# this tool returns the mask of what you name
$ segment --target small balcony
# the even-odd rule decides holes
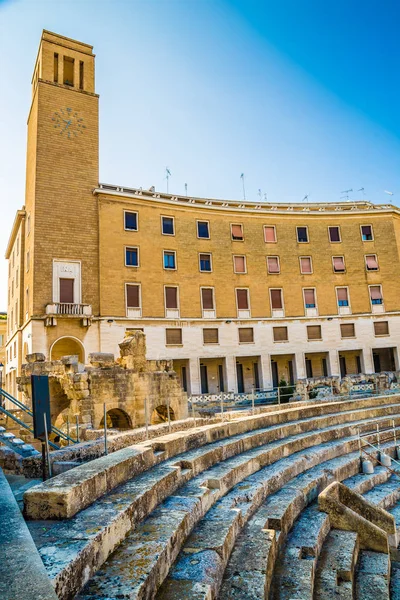
[[[46,305],[46,315],[51,316],[65,316],[88,317],[92,317],[92,306],[88,304],[62,303],[54,303]]]

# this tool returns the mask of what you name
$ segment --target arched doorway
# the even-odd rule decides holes
[[[168,409],[166,405],[160,405],[154,409],[152,413],[150,422],[152,425],[162,423],[168,421]],[[170,406],[169,410],[170,414],[170,419],[171,421],[175,420],[175,415],[173,410]]]
[[[78,339],[71,337],[62,337],[55,341],[51,348],[50,355],[50,360],[60,360],[63,356],[76,355],[78,356],[79,362],[83,363],[85,362],[84,349],[83,345]]]
[[[132,424],[131,420],[129,416],[126,412],[121,409],[115,408],[107,411],[107,427],[121,430],[132,429]],[[100,428],[104,428],[104,417],[100,423]]]

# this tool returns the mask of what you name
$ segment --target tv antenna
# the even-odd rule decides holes
[[[188,184],[186,183],[184,184],[185,188],[185,194],[187,198],[188,192],[187,194],[188,190]]]
[[[364,197],[366,195],[365,192],[365,188],[363,187],[357,190],[358,192],[361,191]]]
[[[165,169],[166,176],[165,178],[167,182],[167,193],[169,193],[169,177],[171,176],[171,172],[169,168],[167,166]]]
[[[264,193],[264,201],[267,202],[268,201],[267,197],[267,193]]]
[[[302,202],[308,202],[308,201],[310,194],[307,194],[303,197]]]
[[[258,189],[258,195],[260,199],[261,202],[262,200],[262,190],[260,189]]]
[[[350,198],[349,197],[349,193],[354,191],[352,190],[354,189],[347,189],[349,190],[345,190],[340,193],[345,194],[345,195],[340,198],[342,199],[346,199],[348,202]]]
[[[241,173],[240,178],[242,180],[243,194],[243,200],[246,200],[245,185],[244,173]]]

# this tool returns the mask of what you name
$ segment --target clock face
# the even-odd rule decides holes
[[[83,118],[79,116],[79,113],[70,108],[61,109],[55,112],[51,120],[54,122],[54,127],[60,134],[70,139],[74,138],[83,133],[86,128]]]

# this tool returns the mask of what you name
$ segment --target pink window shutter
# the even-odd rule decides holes
[[[302,273],[310,273],[312,272],[311,263],[311,259],[307,257],[301,259]]]
[[[279,261],[277,257],[268,257],[268,269],[269,273],[279,273],[280,269],[279,268]]]
[[[339,301],[347,301],[348,299],[348,293],[347,288],[338,288],[337,293],[337,297]]]
[[[243,256],[235,256],[235,271],[240,273],[244,273],[245,271],[245,257]]]
[[[372,286],[370,289],[370,291],[371,299],[374,300],[382,299],[382,295],[381,290],[379,286]]]
[[[333,262],[335,271],[344,271],[345,269],[344,258],[342,257],[333,257]]]
[[[236,238],[241,238],[243,237],[242,226],[240,225],[232,225],[232,236]]]
[[[315,304],[315,293],[313,289],[306,289],[304,292],[305,303],[308,304]]]
[[[367,268],[371,270],[374,270],[378,269],[378,264],[375,255],[367,255],[366,259],[367,267]]]
[[[264,230],[264,236],[265,242],[275,242],[276,240],[274,227],[265,227]]]

